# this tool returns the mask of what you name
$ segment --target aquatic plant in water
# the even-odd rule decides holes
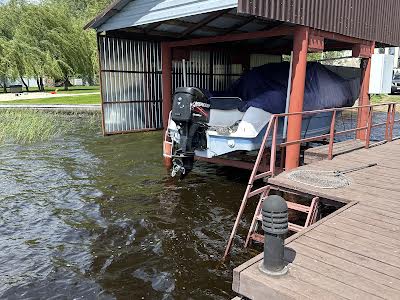
[[[73,115],[60,112],[50,112],[27,110],[0,110],[0,143],[10,142],[13,143],[23,143],[23,144],[46,141],[56,137],[65,132],[73,129],[73,122],[70,121]],[[88,119],[97,119],[96,117],[92,116]]]

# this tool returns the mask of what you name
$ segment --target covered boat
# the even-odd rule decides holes
[[[224,155],[237,151],[253,151],[259,149],[268,124],[273,114],[285,113],[287,106],[288,75],[290,71],[290,63],[275,63],[255,68],[246,73],[224,92],[205,91],[194,87],[179,88],[175,91],[168,129],[168,134],[172,142],[173,173],[185,174],[193,168],[194,156],[209,158]],[[353,106],[358,97],[359,85],[359,78],[348,80],[341,77],[321,64],[314,62],[308,63],[307,68],[304,101],[304,111]],[[332,115],[328,113],[305,117],[302,124],[302,137],[309,137],[329,133]],[[279,143],[285,140],[284,119],[281,119],[278,128]]]

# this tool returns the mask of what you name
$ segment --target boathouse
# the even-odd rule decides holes
[[[174,90],[184,84],[212,91],[223,91],[246,71],[268,63],[281,62],[284,56],[291,55],[287,113],[272,115],[255,163],[248,164],[236,161],[230,165],[253,170],[232,232],[225,253],[225,258],[230,252],[240,220],[249,198],[260,197],[245,245],[252,241],[263,242],[264,238],[253,229],[261,220],[260,207],[272,189],[291,193],[312,199],[310,206],[288,203],[290,209],[308,214],[304,226],[289,223],[287,228],[297,233],[285,241],[292,251],[285,254],[284,260],[292,266],[288,276],[281,278],[272,278],[258,272],[262,254],[234,270],[233,290],[239,294],[251,299],[275,298],[280,299],[315,298],[339,299],[382,298],[393,299],[399,292],[399,216],[395,213],[399,208],[399,189],[393,185],[400,175],[398,148],[400,144],[394,134],[396,123],[396,103],[381,105],[387,112],[386,121],[375,122],[374,115],[375,106],[370,104],[370,93],[379,89],[373,76],[383,77],[372,70],[374,49],[400,45],[400,4],[394,0],[181,0],[117,0],[86,26],[97,30],[100,69],[104,135],[167,129]],[[350,50],[353,57],[361,59],[358,73],[360,77],[359,100],[357,107],[303,112],[308,53]],[[291,170],[295,169],[302,173],[310,172],[308,166],[299,168],[301,144],[325,139],[330,144],[308,151],[309,163],[326,174],[333,168],[352,167],[350,181],[344,180],[343,190],[325,189],[312,184],[290,181]],[[302,117],[320,112],[333,114],[329,134],[307,138],[301,137]],[[336,115],[355,109],[357,115],[355,128],[339,131],[335,127]],[[340,209],[330,216],[317,222],[314,213],[320,200],[340,203]],[[287,136],[278,146],[276,133],[280,117],[287,121]],[[354,132],[355,138],[351,143],[335,145],[335,136]],[[371,141],[371,131],[378,127],[384,127],[382,141]],[[260,188],[255,189],[254,181],[274,177]],[[277,175],[277,146],[282,150],[280,157],[280,171],[287,172]],[[268,135],[273,136],[269,155],[264,155]],[[229,164],[219,158],[207,160],[214,163]],[[311,160],[322,158],[328,159],[314,165]],[[344,174],[335,172],[334,182],[338,180]],[[379,174],[385,179],[375,181],[374,174]],[[354,149],[365,148],[349,154]],[[390,154],[382,154],[380,149]]]
[[[375,47],[383,47],[400,44],[400,7],[396,1],[360,0],[304,1],[223,0],[117,0],[86,26],[97,30],[102,92],[103,128],[105,135],[166,128],[174,89],[183,84],[182,58],[186,60],[188,85],[211,90],[223,90],[246,70],[266,63],[281,61],[283,55],[293,53],[293,65],[289,112],[302,111],[307,53],[337,50],[352,50],[353,56],[362,58],[362,83],[360,93],[360,105],[369,104],[368,95],[371,59]],[[290,116],[288,123],[288,141],[299,139],[301,119],[297,116]],[[289,145],[287,149],[286,169],[298,166],[299,145]],[[366,123],[366,112],[359,120],[360,124]]]

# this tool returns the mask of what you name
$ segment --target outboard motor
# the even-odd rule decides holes
[[[172,176],[179,174],[181,178],[188,174],[193,168],[195,154],[194,149],[201,149],[206,147],[206,131],[209,120],[210,103],[208,98],[200,89],[192,87],[181,87],[176,89],[173,98],[173,104],[172,108],[171,119],[176,123],[180,138],[173,155],[173,165]]]

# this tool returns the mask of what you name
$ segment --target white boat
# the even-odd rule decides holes
[[[194,157],[213,158],[229,154],[238,151],[254,151],[259,150],[272,115],[284,112],[287,107],[287,99],[286,95],[288,87],[283,84],[285,74],[288,70],[288,65],[282,64],[271,64],[249,72],[236,82],[227,94],[232,94],[222,97],[210,97],[206,92],[194,87],[179,88],[175,91],[168,129],[168,136],[172,142],[171,153],[164,155],[172,157],[174,165],[173,173],[187,174],[193,167]],[[319,64],[312,64],[308,70],[309,82],[306,86],[304,105],[304,110],[314,110],[346,106],[352,106],[357,98],[357,85],[355,80],[345,80]],[[332,113],[324,113],[306,116],[302,119],[302,138],[314,137],[329,133],[332,119]],[[279,118],[277,140],[277,144],[284,142],[286,131],[285,118]],[[283,68],[280,77],[271,71],[279,70]],[[270,147],[272,142],[272,134],[265,146]],[[244,95],[248,99],[244,101],[235,95]]]

